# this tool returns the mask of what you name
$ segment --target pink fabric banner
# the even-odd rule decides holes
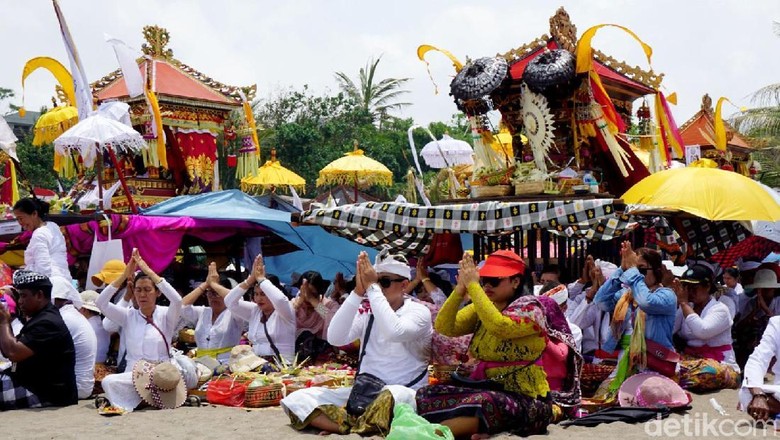
[[[123,216],[111,214],[112,227],[111,239],[122,239],[125,260],[129,259],[133,248],[137,248],[152,270],[160,273],[172,262],[180,246],[182,238],[185,234],[194,236],[208,242],[215,242],[236,234],[247,236],[262,235],[267,229],[258,224],[245,221],[207,220],[188,217],[156,217],[127,215]],[[95,233],[99,241],[108,240],[106,228],[99,229],[95,220],[85,223],[69,225],[63,228],[66,235],[66,243],[69,243],[68,264],[74,264],[78,255],[91,254]]]

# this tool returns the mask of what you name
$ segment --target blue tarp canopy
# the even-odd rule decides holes
[[[372,260],[377,251],[329,233],[319,226],[304,226],[296,227],[291,224],[290,213],[268,208],[252,197],[238,190],[228,190],[189,196],[178,196],[143,210],[140,215],[247,221],[257,223],[262,225],[278,236],[298,247],[301,250],[278,256],[265,258],[268,273],[276,274],[284,282],[288,281],[292,272],[302,273],[307,270],[317,270],[327,279],[332,279],[336,273],[354,274],[356,257],[360,251],[367,251]]]
[[[269,193],[254,197],[261,205],[268,208],[282,211],[292,213],[297,213],[302,211],[297,208],[291,203],[287,201],[281,197],[273,193]]]

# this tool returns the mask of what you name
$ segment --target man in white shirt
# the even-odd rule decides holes
[[[773,384],[764,384],[764,377],[774,357],[780,357],[780,316],[770,318],[760,343],[750,356],[744,368],[744,376],[742,387],[739,392],[739,409],[746,412],[756,420],[773,420],[780,411],[780,363],[775,363],[772,369],[775,378]]]
[[[86,290],[80,293],[83,303],[80,311],[90,324],[94,331],[97,339],[97,352],[95,360],[96,364],[104,364],[107,358],[110,345],[110,336],[103,326],[102,320],[100,312],[95,303],[98,293],[93,290]]]
[[[335,346],[343,346],[357,339],[361,340],[361,359],[358,373],[368,373],[380,379],[386,384],[383,389],[391,393],[395,402],[407,403],[415,408],[415,390],[427,384],[427,368],[430,356],[432,331],[431,315],[427,308],[403,296],[411,277],[411,270],[402,256],[377,257],[377,262],[373,268],[365,253],[361,253],[358,259],[355,289],[345,301],[332,319],[328,331],[328,342]],[[352,387],[333,389],[314,387],[294,392],[281,401],[281,405],[291,419],[293,427],[300,429],[310,426],[327,432],[344,433],[351,432],[344,409],[341,425],[320,409],[324,405],[332,405],[340,408],[347,404]],[[370,323],[371,331],[367,342],[366,335]]]
[[[97,350],[97,337],[89,322],[73,305],[73,300],[76,296],[81,303],[80,296],[69,280],[58,276],[51,276],[50,280],[52,284],[51,300],[59,310],[60,314],[72,337],[75,350],[75,371],[78,399],[85,399],[92,395],[94,384],[94,369]]]

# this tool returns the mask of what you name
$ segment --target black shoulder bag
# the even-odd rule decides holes
[[[267,320],[264,316],[261,320],[263,324],[265,334],[268,341],[275,355],[280,363],[284,363],[285,361],[281,355],[280,352],[274,343],[268,332],[266,324]]]
[[[369,318],[365,336],[362,342],[362,349],[358,360],[357,373],[355,377],[354,383],[347,402],[346,409],[349,414],[357,417],[363,414],[368,406],[375,400],[386,384],[383,380],[370,373],[360,373],[360,366],[364,357],[374,320],[373,312]],[[424,377],[427,372],[427,367],[421,373],[405,386],[410,387],[415,385]]]

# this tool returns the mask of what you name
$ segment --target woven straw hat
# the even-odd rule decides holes
[[[246,345],[239,345],[234,347],[231,351],[230,357],[228,362],[231,372],[235,373],[240,372],[246,372],[253,371],[267,362],[255,354],[250,346]]]
[[[618,399],[620,406],[652,408],[662,406],[673,408],[687,406],[692,400],[691,396],[672,380],[666,377],[653,373],[638,373],[626,379],[619,389],[618,395]]]
[[[82,308],[99,313],[101,313],[100,309],[97,306],[95,302],[98,296],[97,292],[93,290],[86,290],[80,293],[80,295],[83,303]]]
[[[140,360],[133,366],[132,377],[136,390],[144,401],[154,407],[162,409],[173,409],[181,406],[186,399],[187,395],[186,387],[179,369],[170,362],[164,362],[157,364],[144,360]]]

